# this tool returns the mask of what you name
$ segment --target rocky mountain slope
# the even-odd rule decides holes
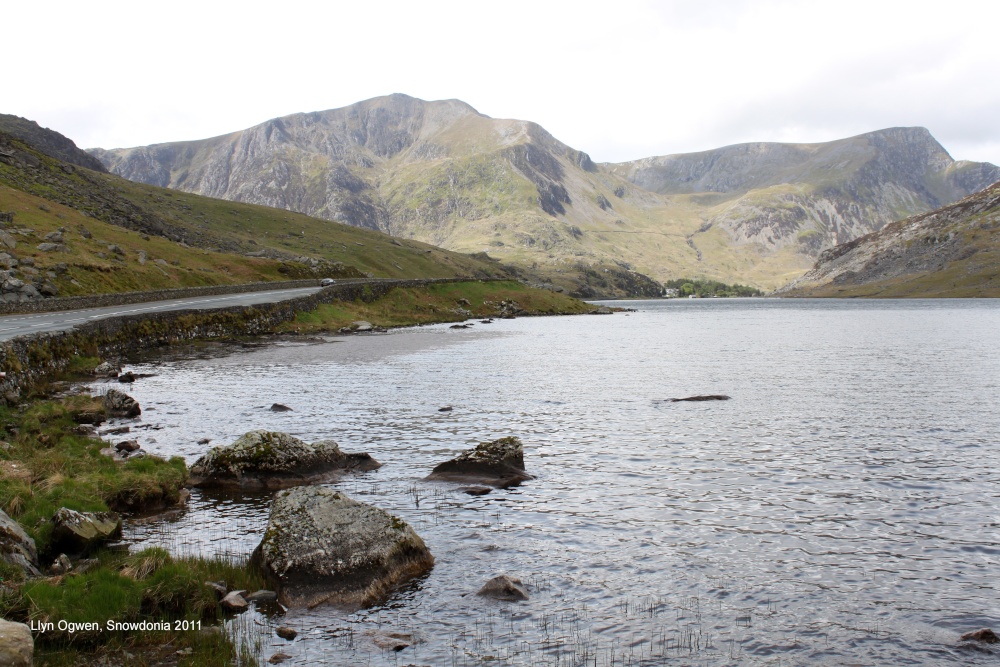
[[[427,102],[395,94],[329,111],[291,115],[218,138],[134,148],[90,151],[115,173],[136,181],[227,199],[284,208],[465,252],[483,252],[537,271],[556,283],[578,281],[589,272],[617,276],[617,282],[644,273],[661,280],[688,275],[774,288],[803,273],[822,250],[872,231],[888,222],[946,204],[1000,179],[1000,167],[956,161],[922,128],[896,128],[824,144],[747,144],[694,154],[661,157],[620,164],[595,164],[587,154],[563,144],[533,122],[489,118],[459,100]]]
[[[982,191],[934,211],[889,224],[880,230],[823,252],[812,270],[777,293],[788,296],[968,297],[973,296],[1000,297],[1000,182]]]
[[[107,171],[103,164],[96,158],[76,146],[75,142],[61,134],[47,128],[40,127],[36,122],[17,116],[6,114],[0,114],[0,132],[4,132],[29,144],[37,150],[44,154],[69,164],[82,167],[101,172]]]

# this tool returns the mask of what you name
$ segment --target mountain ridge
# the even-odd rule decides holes
[[[806,271],[821,251],[875,230],[892,221],[949,203],[1000,179],[1000,168],[987,163],[955,162],[925,128],[890,128],[822,144],[753,143],[616,164],[597,164],[584,152],[562,143],[541,126],[530,121],[490,118],[460,100],[422,101],[399,93],[325,111],[293,114],[211,139],[111,150],[91,149],[111,171],[128,178],[220,198],[262,204],[430,243],[461,252],[482,252],[542,273],[557,282],[587,266],[614,265],[662,280],[688,275],[774,288]]]

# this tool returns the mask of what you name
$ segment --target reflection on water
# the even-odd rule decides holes
[[[997,453],[1000,306],[982,301],[893,302],[777,301],[757,299],[629,303],[640,312],[609,316],[506,320],[461,331],[429,327],[373,336],[284,343],[217,356],[142,363],[133,370],[157,374],[131,386],[143,409],[142,444],[152,451],[193,460],[207,449],[257,427],[285,431],[307,440],[335,438],[346,451],[368,451],[385,466],[338,484],[348,494],[393,511],[415,526],[437,559],[433,571],[376,608],[349,615],[327,607],[258,621],[265,630],[264,658],[281,649],[299,665],[608,665],[997,664],[997,653],[962,648],[956,638],[964,631],[1000,623],[995,577],[1000,552]],[[267,497],[233,498],[196,492],[188,512],[166,524],[131,525],[131,538],[140,544],[163,543],[176,552],[248,554],[258,542],[267,518]],[[525,442],[527,470],[538,478],[517,488],[471,498],[448,485],[421,481],[434,465],[476,442],[514,434]],[[500,572],[519,576],[530,584],[531,600],[518,604],[490,602],[473,595],[486,580]],[[398,653],[374,646],[377,631],[410,633],[416,643]],[[732,396],[727,402],[671,403],[662,399],[712,393]],[[294,643],[267,634],[275,621],[300,630]],[[293,412],[271,413],[273,401],[293,407]]]

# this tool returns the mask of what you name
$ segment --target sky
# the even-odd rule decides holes
[[[1000,1],[799,0],[555,1],[445,2],[221,1],[123,2],[8,2],[2,12],[5,67],[0,86],[0,112],[23,116],[65,134],[82,147],[116,148],[210,137],[250,127],[274,117],[346,106],[358,101],[397,92],[428,100],[458,98],[490,117],[534,120],[559,139],[605,163],[756,141],[823,142],[892,126],[926,126],[954,158],[1000,163],[1000,53],[995,34],[1000,21]]]

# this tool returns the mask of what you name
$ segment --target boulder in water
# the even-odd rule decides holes
[[[212,448],[208,453],[197,460],[190,470],[190,484],[197,487],[232,487],[254,489],[277,489],[329,480],[344,472],[375,470],[381,465],[366,453],[343,453],[335,441],[325,440],[309,444],[286,433],[258,430],[246,433],[231,445]]]
[[[523,445],[518,437],[506,437],[497,440],[481,443],[474,448],[465,451],[455,458],[438,465],[426,479],[431,480],[489,484],[501,488],[515,486],[534,477],[525,472],[523,457]]]
[[[352,607],[367,606],[382,598],[394,587],[429,570],[435,561],[423,541],[407,523],[383,510],[357,501],[327,487],[299,487],[278,492],[273,500],[268,525],[262,540],[252,554],[251,561],[277,589],[279,601],[286,606],[297,607],[330,603]]]

